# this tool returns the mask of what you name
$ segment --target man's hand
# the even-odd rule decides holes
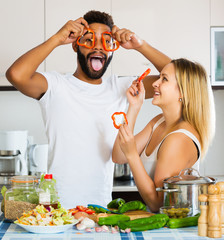
[[[82,35],[83,35],[87,28],[89,28],[87,21],[81,17],[80,18],[74,21],[72,20],[68,21],[55,35],[55,39],[56,37],[60,46],[61,45],[72,43],[77,40],[78,37]]]
[[[142,46],[143,42],[135,33],[127,29],[119,29],[115,24],[112,29],[112,35],[120,44],[123,48],[128,49],[136,49]]]

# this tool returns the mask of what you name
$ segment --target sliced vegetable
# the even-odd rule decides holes
[[[103,32],[102,35],[102,40],[103,46],[106,51],[112,51],[112,52],[117,50],[118,49],[120,45],[118,41],[117,41],[112,37],[112,33],[110,32]]]
[[[28,211],[30,212],[23,213],[23,215],[17,220],[13,223],[18,223],[26,225],[34,225],[47,226],[64,225],[78,222],[78,220],[74,219],[70,212],[63,208],[57,209],[50,207],[50,211],[49,211],[42,205],[38,205],[35,209]]]
[[[93,209],[88,208],[84,206],[79,205],[77,206],[76,207],[76,208],[69,209],[68,211],[72,213],[72,215],[73,215],[78,212],[84,212],[90,214],[96,213],[95,212],[95,210]]]
[[[113,121],[113,124],[116,129],[119,129],[121,125],[125,123],[128,124],[127,118],[125,113],[123,112],[115,112],[111,117]]]
[[[91,209],[88,209],[87,208],[86,213],[91,214],[95,213],[95,211]]]
[[[76,215],[74,214],[80,211],[79,210],[75,208],[71,209],[69,209],[69,211],[72,215]]]
[[[92,49],[95,45],[95,34],[93,30],[88,28],[87,30],[82,36],[78,37],[77,42],[76,41],[77,45],[87,47],[85,48]]]
[[[79,205],[75,207],[77,208],[75,209],[79,209],[77,210],[84,212],[89,208]]]
[[[151,70],[149,67],[138,79],[139,82],[145,78],[151,71]]]

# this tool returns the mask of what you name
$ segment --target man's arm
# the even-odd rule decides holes
[[[154,48],[145,41],[141,39],[133,32],[127,29],[119,29],[115,24],[112,29],[112,33],[114,37],[120,44],[123,48],[128,49],[133,49],[137,51],[146,57],[156,68],[160,73],[163,68],[164,68],[164,66],[168,64],[171,60],[170,58],[161,52]],[[143,81],[145,89],[145,98],[152,98],[154,93],[153,86],[152,88],[152,83],[160,77],[158,76],[148,75]]]
[[[69,21],[54,35],[42,44],[34,48],[23,55],[13,63],[11,67],[7,70],[6,75],[7,79],[20,91],[24,94],[28,96],[33,98],[38,99],[46,92],[48,86],[47,81],[43,75],[35,71],[39,66],[54,49],[58,46],[65,44],[73,43],[77,38],[78,36],[83,35],[84,27],[88,28],[88,23],[82,18],[80,18],[75,21]]]
[[[45,59],[57,45],[54,36],[42,44],[34,48],[23,55],[13,63],[13,65],[7,70],[6,75],[7,78],[12,85],[24,94],[28,96],[33,98],[38,99],[46,92],[48,86],[45,77],[39,73],[35,72],[38,67]]]
[[[143,41],[141,46],[138,48],[135,49],[138,51],[148,59],[156,68],[160,73],[164,67],[169,63],[170,63],[171,59],[167,56],[161,52],[154,48],[150,45],[147,42]],[[160,77],[156,75],[150,75],[143,79],[143,81],[146,93],[145,96],[146,100],[148,98],[152,98],[154,93],[153,86],[152,88],[152,83]]]

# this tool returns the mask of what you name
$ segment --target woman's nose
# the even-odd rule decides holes
[[[159,79],[157,80],[154,82],[153,82],[152,86],[155,88],[159,87]]]

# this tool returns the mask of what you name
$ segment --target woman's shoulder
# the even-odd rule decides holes
[[[184,121],[181,121],[181,122],[177,124],[173,131],[176,132],[176,131],[179,132],[186,133],[190,133],[190,135],[192,135],[197,138],[200,143],[200,137],[198,133],[194,127],[188,122]]]
[[[165,152],[166,154],[172,156],[170,155],[176,154],[180,156],[188,158],[189,156],[189,161],[193,161],[191,160],[195,158],[197,159],[197,148],[195,148],[195,143],[197,146],[199,150],[200,148],[200,140],[199,135],[192,125],[188,123],[183,121],[176,125],[174,129],[168,134],[166,136],[163,141],[161,145],[161,152]]]
[[[193,128],[187,127],[186,128],[184,124],[181,124],[180,127],[168,134],[162,142],[159,151],[159,158],[161,158],[165,159],[171,163],[174,164],[179,164],[183,167],[192,166],[198,158],[198,150],[196,149],[200,148],[200,143],[198,138],[198,134],[196,132]],[[178,163],[181,158],[183,161],[182,163]],[[194,146],[196,142],[198,148]]]

